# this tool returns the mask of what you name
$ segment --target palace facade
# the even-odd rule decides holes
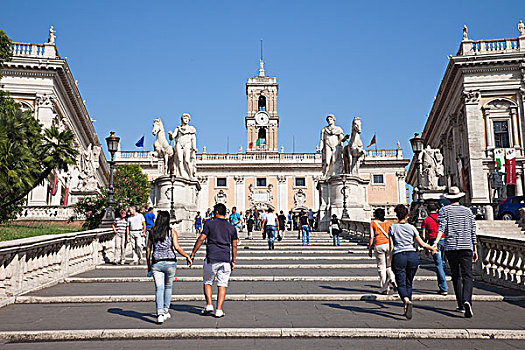
[[[422,134],[424,144],[440,150],[444,158],[445,174],[443,185],[460,187],[466,194],[465,201],[472,205],[484,208],[488,220],[493,218],[493,204],[506,196],[523,195],[523,178],[525,161],[523,149],[525,133],[525,26],[520,20],[517,38],[478,40],[470,39],[466,26],[463,32],[463,38],[456,56],[449,56],[449,62]],[[409,183],[417,187],[417,179],[414,161],[409,168]],[[500,165],[500,171],[509,173],[503,178],[499,175],[499,182],[495,172]],[[502,192],[498,182],[504,187]]]
[[[5,63],[1,80],[2,90],[8,91],[11,97],[21,105],[23,110],[30,110],[45,128],[52,126],[73,131],[75,138],[75,144],[79,152],[77,163],[66,172],[55,173],[41,185],[30,192],[27,199],[27,205],[20,218],[28,220],[64,220],[74,215],[74,205],[80,197],[99,193],[100,188],[107,186],[109,169],[98,138],[66,59],[59,56],[55,41],[55,33],[51,27],[48,42],[43,44],[23,43],[13,42],[13,60]]]
[[[236,206],[239,211],[253,209],[266,210],[270,207],[277,211],[319,210],[320,202],[318,183],[322,175],[321,154],[316,150],[310,153],[286,153],[278,147],[278,134],[280,118],[278,114],[278,93],[279,85],[276,77],[270,77],[265,74],[263,61],[260,61],[259,75],[248,79],[246,85],[247,113],[244,119],[246,128],[246,152],[241,147],[238,153],[220,154],[208,153],[205,147],[201,153],[197,154],[196,175],[201,187],[198,196],[198,208],[203,213],[217,203],[222,202],[229,208]],[[366,196],[371,209],[384,206],[391,217],[393,207],[399,203],[407,203],[406,193],[406,167],[410,161],[404,158],[400,146],[394,149],[367,151],[360,170],[360,176],[371,180],[366,189]],[[115,158],[117,164],[139,164],[152,182],[163,173],[163,161],[155,158],[153,152],[139,151],[118,151]],[[152,206],[159,196],[152,193]]]

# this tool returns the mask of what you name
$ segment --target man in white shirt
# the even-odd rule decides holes
[[[267,213],[263,211],[263,212],[260,213],[260,222],[263,239],[266,239],[266,232],[265,221]]]
[[[277,215],[274,213],[272,208],[269,208],[263,222],[263,226],[265,229],[268,238],[268,242],[269,250],[273,250],[274,249],[275,237],[277,230],[278,232],[279,227],[278,218],[277,220]]]
[[[145,243],[144,242],[146,229],[146,225],[144,216],[136,211],[136,209],[133,205],[130,209],[131,216],[128,219],[127,233],[128,241],[131,245],[133,256],[133,260],[132,265],[141,264],[142,262],[142,251]]]

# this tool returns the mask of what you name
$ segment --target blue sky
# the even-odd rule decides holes
[[[113,130],[121,137],[122,149],[135,150],[134,144],[142,135],[146,135],[146,148],[151,150],[154,139],[151,133],[153,118],[161,117],[167,130],[177,127],[181,113],[190,113],[198,134],[198,149],[207,146],[208,153],[226,152],[229,136],[229,152],[236,152],[241,144],[246,149],[244,118],[246,113],[245,82],[258,73],[259,39],[263,39],[267,75],[277,76],[279,84],[278,111],[280,118],[279,143],[290,153],[294,135],[296,152],[313,152],[319,141],[319,131],[325,124],[324,115],[334,113],[338,124],[349,133],[352,117],[362,117],[363,130],[362,139],[366,145],[375,132],[379,148],[394,148],[398,139],[408,154],[410,136],[422,129],[447,64],[447,55],[456,53],[462,37],[462,26],[467,23],[471,39],[518,37],[517,23],[525,17],[525,3],[518,1],[274,1],[52,1],[3,0],[0,15],[0,27],[16,42],[46,42],[50,24],[57,30],[57,46],[62,57],[67,56],[71,68],[101,141]]]

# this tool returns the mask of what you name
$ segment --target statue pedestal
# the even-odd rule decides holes
[[[198,209],[197,205],[198,201],[198,194],[201,188],[200,183],[196,180],[191,180],[177,177],[173,183],[168,175],[164,175],[157,178],[154,182],[154,205],[156,210],[164,210],[170,212],[171,208],[171,192],[173,186],[173,201],[176,221],[183,220],[173,226],[179,234],[193,232],[193,220]]]
[[[350,220],[363,221],[369,221],[371,217],[371,209],[368,203],[368,196],[367,187],[370,181],[369,179],[365,179],[355,175],[345,174],[333,175],[327,179],[319,181],[318,188],[320,195],[320,205],[319,222],[318,231],[328,231],[331,216],[335,213],[340,220],[342,218],[343,208],[343,186],[346,186],[346,207]]]

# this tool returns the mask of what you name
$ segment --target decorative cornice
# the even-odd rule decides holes
[[[52,108],[54,103],[55,99],[53,96],[45,94],[41,94],[43,95],[37,95],[36,100],[35,100],[38,107],[47,107]]]
[[[203,176],[198,176],[197,178],[198,182],[202,184],[206,184],[208,181],[208,176],[206,175],[201,175]]]
[[[511,67],[507,66],[503,67],[490,67],[470,68],[464,68],[462,69],[463,73],[470,73],[468,74],[475,73],[482,73],[489,72],[487,73],[496,72],[515,71],[519,71],[519,67],[515,66]]]
[[[464,100],[465,104],[479,104],[481,100],[481,94],[479,90],[471,90],[469,91],[464,91],[462,96]]]

